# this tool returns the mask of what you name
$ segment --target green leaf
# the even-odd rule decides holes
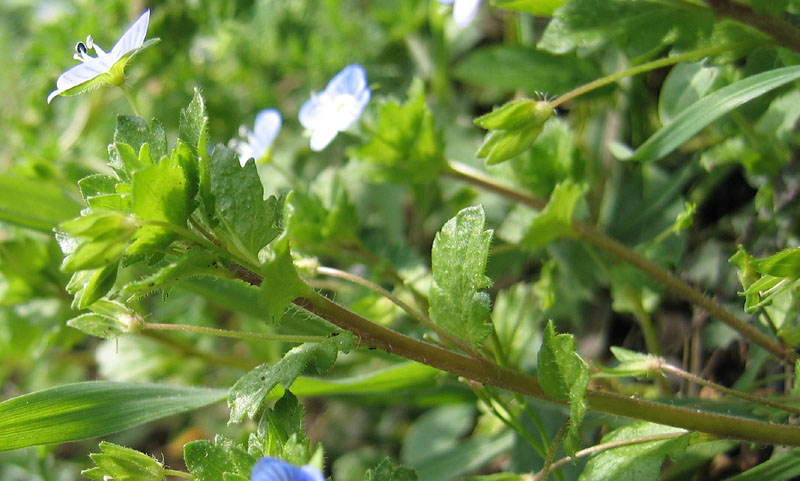
[[[379,106],[377,121],[375,125],[371,126],[369,140],[363,145],[348,152],[349,156],[358,160],[365,176],[373,182],[424,183],[433,181],[445,165],[444,148],[441,130],[436,126],[434,116],[426,104],[424,85],[420,79],[415,79],[410,86],[407,101],[401,104],[393,100],[386,101]]]
[[[702,38],[710,36],[715,19],[710,9],[684,2],[665,2],[658,0],[572,0],[555,12],[554,17],[548,25],[538,47],[557,54],[562,54],[578,49],[594,49],[610,42],[616,42],[631,56],[639,56],[656,50],[663,45],[672,44],[685,48],[693,46]]]
[[[583,196],[583,187],[568,179],[555,186],[547,206],[533,220],[527,232],[521,241],[522,245],[534,249],[540,248],[557,239],[574,237],[575,233],[572,226],[572,216],[578,202]]]
[[[71,319],[67,321],[67,325],[93,336],[106,339],[114,339],[126,333],[124,325],[120,322],[118,318],[110,317],[94,313],[86,313]]]
[[[547,396],[560,401],[568,402],[570,409],[569,426],[564,441],[565,450],[570,455],[574,455],[580,445],[580,426],[586,409],[585,398],[589,380],[589,367],[577,353],[574,347],[575,341],[574,336],[567,334],[556,335],[552,321],[548,321],[544,334],[544,338],[538,357],[539,379],[543,390]]]
[[[166,470],[162,464],[152,457],[133,449],[103,441],[98,444],[103,453],[91,453],[90,457],[97,467],[82,471],[82,475],[94,481],[106,481],[110,480],[119,481],[162,481],[166,475]]]
[[[228,398],[228,404],[231,409],[230,422],[239,422],[246,416],[253,417],[258,413],[271,390],[279,383],[285,388],[289,388],[294,380],[310,365],[314,366],[317,373],[322,373],[331,367],[336,359],[338,352],[348,352],[355,338],[350,332],[342,332],[320,343],[305,343],[288,351],[280,361],[272,364],[268,363],[260,365],[243,376],[231,387]]]
[[[184,227],[189,216],[194,209],[194,197],[196,193],[196,187],[184,167],[191,159],[191,153],[184,143],[179,143],[172,153],[171,158],[163,158],[159,163],[142,168],[133,174],[132,197],[132,212],[144,225],[140,228],[127,252],[130,256],[147,255],[158,249],[165,248],[177,235],[167,227],[156,225],[147,225],[146,221],[154,221]]]
[[[592,376],[596,377],[654,377],[657,373],[656,369],[659,360],[656,356],[640,353],[615,346],[611,346],[610,350],[619,363],[618,365],[612,368],[597,366],[603,371]]]
[[[800,78],[800,66],[791,66],[760,73],[736,82],[720,89],[702,98],[678,114],[670,124],[662,128],[636,149],[632,156],[624,160],[651,161],[661,159],[673,151],[715,120],[737,107],[774,89]]]
[[[80,204],[64,190],[45,180],[33,180],[6,174],[0,174],[0,220],[28,228],[49,233],[59,224],[78,215],[80,210]]]
[[[85,309],[108,293],[114,285],[117,277],[119,263],[110,263],[103,267],[96,269],[83,288],[79,296],[77,304],[77,309]]]
[[[215,252],[197,248],[188,251],[177,259],[147,276],[124,285],[120,290],[122,296],[129,300],[144,297],[158,290],[166,292],[176,284],[184,280],[206,275],[222,276],[228,272],[220,268],[216,263],[219,257]]]
[[[646,442],[626,445],[602,451],[589,461],[581,476],[580,481],[602,481],[612,479],[616,481],[656,481],[661,473],[661,466],[665,457],[669,456],[674,459],[683,454],[689,444],[691,434],[687,434],[673,439]],[[603,437],[602,443],[638,438],[644,436],[684,432],[681,429],[649,423],[640,422],[635,424],[616,429]]]
[[[167,155],[168,151],[167,137],[162,124],[157,119],[153,119],[149,125],[144,119],[138,117],[125,115],[117,115],[117,124],[113,139],[115,144],[126,144],[132,148],[135,153],[139,154],[142,147],[147,143],[151,159],[157,162]],[[132,175],[135,172],[125,170],[128,176]],[[112,159],[112,167],[119,167],[114,164],[114,159]]]
[[[63,232],[57,233],[57,237],[62,237],[59,241],[66,255],[62,264],[62,270],[67,272],[104,267],[109,264],[117,262],[127,248],[131,238],[140,226],[130,217],[119,212],[107,211],[89,212],[89,213],[61,224],[60,228]]]
[[[535,366],[536,358],[529,346],[537,344],[541,328],[542,312],[532,286],[524,283],[518,283],[507,290],[500,291],[497,295],[494,305],[492,319],[499,343],[502,348],[509,367],[522,368]]]
[[[396,466],[392,460],[387,457],[382,460],[379,465],[374,468],[367,471],[364,477],[364,481],[417,481],[419,478],[414,470],[405,466]]]
[[[195,155],[206,156],[206,141],[208,126],[208,118],[206,113],[204,100],[199,89],[195,87],[192,100],[186,108],[181,109],[178,134],[180,139],[187,143]]]
[[[530,47],[498,45],[492,45],[476,49],[467,55],[456,67],[454,72],[457,79],[468,84],[483,86],[488,89],[511,93],[522,91],[531,95],[535,92],[562,93],[584,84],[600,76],[600,72],[594,64],[575,55],[557,55]]]
[[[789,248],[769,257],[761,259],[753,259],[750,264],[754,270],[762,274],[769,275],[777,277],[794,278],[800,277],[800,248]]]
[[[219,224],[217,229],[220,239],[230,248],[257,264],[257,253],[282,232],[283,226],[282,210],[285,202],[285,196],[280,199],[272,196],[265,200],[263,188],[254,160],[241,167],[235,152],[222,145],[216,145],[211,157],[211,170],[210,189],[213,196],[214,215]]]
[[[306,464],[311,457],[310,440],[306,437],[303,426],[305,411],[292,392],[287,390],[271,409],[266,410],[259,423],[257,433],[249,435],[248,452],[255,458],[269,456],[283,459],[293,464],[300,465]]]
[[[493,231],[484,229],[485,215],[482,207],[476,206],[463,209],[453,218],[449,220],[435,237],[432,250],[432,272],[434,281],[430,289],[430,317],[435,324],[459,338],[477,347],[491,332],[491,325],[486,323],[490,309],[490,300],[487,293],[479,291],[490,286],[492,281],[485,275],[486,265]]]
[[[201,481],[231,481],[231,475],[239,475],[249,480],[250,471],[257,460],[240,446],[227,438],[217,435],[213,443],[207,440],[198,440],[190,442],[184,445],[184,459],[189,472]]]
[[[291,253],[287,246],[280,246],[283,247],[274,259],[262,266],[261,273],[263,279],[259,289],[259,306],[265,309],[269,320],[273,323],[278,323],[283,314],[294,299],[310,294],[310,289],[306,283],[302,281],[298,275],[292,260]]]
[[[66,442],[106,435],[128,429],[154,420],[199,408],[223,400],[227,393],[223,390],[216,390],[162,385],[108,382],[82,382],[47,389],[12,398],[0,403],[0,451],[12,450],[30,446]]]
[[[494,0],[492,3],[495,7],[503,9],[525,12],[537,16],[548,16],[552,15],[554,11],[565,4],[569,0]]]
[[[658,108],[658,114],[662,125],[668,125],[681,112],[692,105],[706,94],[713,85],[720,71],[719,67],[704,67],[704,61],[693,63],[679,63],[672,68],[664,81],[659,95]]]

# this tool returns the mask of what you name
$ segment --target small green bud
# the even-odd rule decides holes
[[[489,130],[482,145],[478,151],[477,156],[486,159],[487,164],[492,165],[508,160],[528,149],[535,141],[543,129],[545,122],[553,115],[553,109],[548,102],[529,99],[515,99],[489,113],[475,119],[476,125]]]
[[[680,213],[677,217],[673,227],[674,231],[677,232],[688,229],[693,224],[693,220],[696,209],[696,203],[686,202],[685,205],[685,210]]]
[[[152,457],[138,451],[126,447],[103,441],[98,445],[103,453],[93,453],[89,456],[97,466],[88,470],[84,470],[81,474],[89,479],[96,481],[161,481],[166,477],[167,473],[163,465]]]
[[[90,335],[107,339],[114,339],[126,334],[131,334],[141,331],[144,325],[143,318],[120,303],[104,299],[100,299],[90,305],[90,309],[95,312],[83,314],[67,321],[67,325]]]

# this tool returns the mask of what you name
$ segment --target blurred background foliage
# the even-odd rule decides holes
[[[488,268],[497,334],[511,346],[508,363],[534,371],[543,320],[550,318],[578,337],[578,351],[588,360],[606,361],[610,344],[646,351],[640,323],[653,322],[665,356],[680,364],[691,342],[698,368],[726,385],[751,386],[762,376],[782,374],[757,347],[748,350],[726,326],[707,319],[632,268],[612,264],[576,240],[559,240],[543,248],[520,245],[533,212],[445,177],[408,182],[373,183],[345,160],[369,133],[358,128],[338,137],[324,153],[311,153],[296,116],[301,104],[346,64],[364,65],[373,94],[363,125],[375,125],[382,98],[405,102],[413,78],[422,77],[446,157],[480,168],[475,153],[484,135],[471,121],[516,94],[555,96],[594,79],[666,53],[737,37],[760,39],[763,35],[736,24],[699,17],[694,32],[628,30],[624,22],[572,37],[546,36],[547,18],[483,6],[477,20],[464,29],[452,25],[447,7],[424,0],[103,1],[8,0],[0,4],[0,172],[38,185],[54,202],[29,206],[35,218],[22,227],[0,221],[0,399],[85,379],[148,381],[228,387],[250,366],[279,358],[289,346],[179,334],[149,334],[113,341],[90,338],[64,324],[75,315],[64,287],[69,277],[60,271],[61,254],[49,228],[81,209],[77,180],[93,172],[110,172],[105,162],[117,115],[131,110],[119,91],[111,88],[45,103],[59,73],[71,66],[74,44],[89,34],[107,50],[131,19],[148,7],[153,10],[148,37],[161,37],[161,43],[137,56],[127,73],[144,117],[161,119],[172,142],[177,137],[178,114],[199,87],[207,103],[211,143],[226,143],[263,108],[278,108],[284,120],[272,165],[258,166],[267,194],[285,192],[296,178],[309,190],[297,193],[298,222],[292,225],[300,251],[332,265],[385,281],[366,251],[426,291],[431,241],[444,222],[465,206],[481,203],[497,236]],[[798,91],[787,87],[765,94],[718,122],[661,163],[618,163],[606,147],[611,140],[637,146],[693,99],[680,88],[705,74],[706,85],[695,97],[761,71],[798,63],[797,53],[766,44],[708,62],[655,70],[599,90],[561,107],[529,152],[486,170],[534,195],[546,197],[566,178],[588,186],[576,215],[710,292],[735,311],[742,307],[735,266],[727,262],[739,243],[758,258],[798,244]],[[542,460],[525,441],[504,428],[464,383],[440,378],[419,389],[391,396],[355,396],[306,399],[308,435],[324,444],[334,480],[356,479],[388,453],[418,469],[422,479],[451,479],[476,470],[528,471],[541,468]],[[260,313],[245,306],[232,310],[205,299],[215,287],[198,280],[164,294],[135,301],[155,321],[272,332]],[[226,426],[227,408],[218,406],[114,435],[110,440],[159,456],[179,468],[183,442],[222,433],[240,439],[246,433]],[[1,480],[77,480],[96,441],[0,453]],[[333,283],[336,299],[371,319],[416,335],[420,329],[367,289]],[[561,409],[528,400],[516,415],[522,424],[554,435],[566,417]],[[343,356],[335,369],[338,376],[361,373],[392,364],[387,355]],[[795,294],[779,303],[780,334],[790,346],[800,345]],[[697,206],[692,227],[667,234],[688,201]],[[324,332],[315,322],[298,315],[283,325],[302,333]],[[785,2],[777,10],[796,14],[797,2]],[[565,480],[579,472],[580,463],[564,469]],[[762,451],[753,454],[758,461],[771,455]]]

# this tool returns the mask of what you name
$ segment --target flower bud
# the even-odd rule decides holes
[[[475,119],[476,125],[489,130],[482,145],[478,151],[477,156],[486,159],[487,164],[492,165],[508,160],[528,149],[535,141],[541,132],[545,123],[553,115],[553,109],[548,102],[529,99],[516,99],[509,102],[487,114]]]

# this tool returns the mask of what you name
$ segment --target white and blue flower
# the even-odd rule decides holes
[[[58,95],[70,96],[81,93],[91,88],[103,85],[121,86],[126,78],[124,70],[129,60],[140,51],[157,42],[159,39],[152,39],[145,43],[145,39],[149,23],[150,10],[148,9],[132,24],[114,45],[110,51],[106,52],[95,43],[91,35],[87,36],[86,42],[79,42],[76,46],[76,52],[73,57],[81,63],[62,73],[57,79],[56,88],[47,97],[48,104]],[[89,55],[89,51],[94,51],[96,56]]]
[[[282,119],[280,113],[274,109],[265,109],[257,114],[253,131],[248,130],[244,125],[240,130],[240,135],[244,140],[232,142],[232,147],[238,152],[240,163],[243,167],[249,158],[253,158],[258,161],[265,157],[269,153],[271,146],[281,127]]]
[[[443,4],[453,4],[453,20],[456,25],[460,27],[464,27],[470,23],[475,17],[478,11],[481,1],[482,0],[437,0]]]
[[[312,96],[301,108],[299,114],[299,122],[311,133],[310,146],[313,151],[321,151],[332,141],[339,132],[345,130],[360,117],[371,96],[371,92],[367,85],[365,69],[357,63],[346,67],[329,82],[325,90]]]
[[[325,478],[319,470],[309,465],[299,467],[281,460],[270,457],[263,457],[254,466],[251,472],[250,481],[325,481]]]

